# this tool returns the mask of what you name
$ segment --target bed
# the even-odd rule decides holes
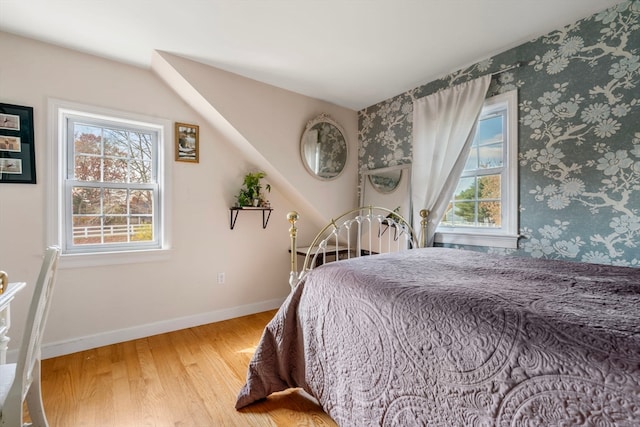
[[[562,261],[500,256],[455,249],[411,247],[407,249],[364,257],[358,249],[353,257],[311,268],[306,264],[293,281],[293,290],[266,329],[248,368],[247,381],[237,397],[236,408],[241,409],[278,391],[297,387],[312,395],[339,426],[403,426],[424,425],[447,426],[640,426],[640,269]]]

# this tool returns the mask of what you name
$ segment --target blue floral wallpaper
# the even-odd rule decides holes
[[[524,65],[495,75],[489,91],[491,95],[518,88],[519,97],[519,226],[522,237],[518,249],[500,249],[469,246],[465,249],[596,263],[640,267],[640,0],[622,2],[616,6],[474,65],[365,109],[359,112],[359,161],[361,170],[411,163],[412,101],[416,99],[487,73],[493,73],[519,63]]]

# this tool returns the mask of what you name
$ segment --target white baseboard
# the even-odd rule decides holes
[[[285,299],[275,299],[246,305],[163,321],[91,335],[59,342],[43,344],[42,349],[42,358],[46,359],[104,346],[188,328],[221,321],[275,309],[283,303]],[[7,363],[14,363],[17,359],[17,349],[7,352]]]

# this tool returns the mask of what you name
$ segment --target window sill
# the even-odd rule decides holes
[[[435,242],[442,244],[451,244],[476,246],[495,247],[517,249],[519,235],[495,234],[463,233],[461,232],[436,232],[435,237]]]
[[[60,257],[58,268],[62,269],[67,268],[77,268],[112,265],[142,263],[164,261],[170,258],[170,249],[154,249],[152,250],[130,251],[98,253],[72,254],[62,254]]]

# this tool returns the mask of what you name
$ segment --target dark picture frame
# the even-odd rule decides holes
[[[199,163],[199,126],[197,125],[176,122],[174,131],[175,135],[175,160],[177,161]]]
[[[36,173],[34,139],[33,108],[31,107],[0,103],[0,183],[21,183],[36,184]]]

